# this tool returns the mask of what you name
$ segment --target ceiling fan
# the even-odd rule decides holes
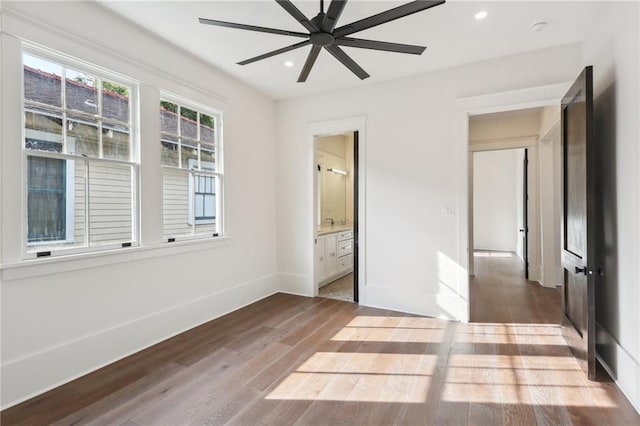
[[[306,29],[308,33],[290,31],[202,18],[198,21],[203,24],[304,38],[301,42],[285,47],[239,62],[238,65],[245,65],[306,46],[312,46],[297,81],[305,82],[322,48],[326,50],[362,80],[368,78],[369,74],[339,47],[343,46],[418,55],[423,53],[427,47],[347,37],[350,35],[442,4],[445,0],[428,1],[424,0],[417,0],[337,28],[336,24],[348,0],[332,0],[325,14],[324,9],[324,1],[320,0],[320,12],[310,20],[289,0],[275,0],[283,8]]]

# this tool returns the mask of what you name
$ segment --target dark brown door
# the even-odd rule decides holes
[[[561,118],[562,124],[563,178],[562,251],[562,263],[564,271],[563,304],[563,334],[572,351],[591,380],[595,379],[596,370],[595,347],[595,288],[597,278],[602,272],[599,268],[600,257],[598,212],[597,181],[598,158],[594,139],[593,116],[592,67],[586,67],[562,100]]]

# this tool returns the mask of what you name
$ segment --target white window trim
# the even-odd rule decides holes
[[[215,139],[214,145],[216,154],[215,172],[211,172],[204,170],[199,171],[216,177],[216,230],[214,234],[196,233],[196,227],[191,235],[179,235],[173,236],[166,234],[162,231],[163,241],[167,243],[195,241],[204,239],[217,238],[228,238],[225,228],[224,199],[225,190],[224,179],[224,112],[193,100],[161,90],[160,93],[160,100],[170,102],[210,116],[216,118]],[[162,169],[170,169],[183,171],[189,175],[189,210],[188,217],[190,226],[193,221],[192,192],[193,184],[192,171],[187,168],[181,167],[181,160],[179,156],[179,163],[180,167],[162,165]],[[178,116],[178,129],[180,129],[180,122]],[[204,162],[207,164],[213,164],[209,162]],[[207,222],[202,222],[198,221],[198,224]],[[161,177],[164,179],[164,172]],[[164,199],[161,204],[164,206]],[[162,186],[164,189],[164,182]]]
[[[21,126],[21,140],[23,157],[22,174],[22,192],[23,196],[22,217],[22,261],[39,258],[41,252],[48,252],[47,256],[40,259],[80,254],[98,254],[102,252],[123,248],[124,242],[131,247],[139,247],[140,235],[140,171],[140,148],[138,123],[139,119],[137,110],[139,86],[137,82],[110,70],[61,54],[23,42],[20,61],[21,69],[20,76],[22,121]],[[129,88],[130,120],[128,124],[130,135],[130,156],[129,161],[125,161],[102,158],[87,157],[74,154],[67,154],[25,149],[24,144],[26,133],[24,113],[25,109],[23,58],[24,54],[37,57],[77,71],[99,76],[101,80],[105,79],[111,82],[125,86]],[[66,222],[67,230],[72,229],[71,239],[66,233],[66,241],[56,241],[36,244],[28,242],[28,227],[27,218],[28,210],[26,194],[28,190],[26,177],[28,156],[35,156],[85,161],[87,165],[87,172],[85,192],[85,240],[82,246],[68,247],[55,247],[56,244],[69,243],[75,242],[74,227],[75,205],[72,206],[73,215],[69,215],[69,204],[67,201],[67,213]],[[89,227],[89,192],[88,167],[88,161],[127,165],[132,167],[132,233],[130,241],[109,244],[91,245]],[[66,113],[62,106],[63,116],[63,143],[64,149],[68,150],[67,144],[75,138],[67,138],[64,120]],[[33,249],[39,245],[48,247],[41,251]],[[101,118],[100,122],[111,122],[112,120]],[[101,138],[102,133],[100,124],[99,134]],[[69,179],[67,179],[67,191],[69,188]],[[66,92],[62,89],[62,98]]]

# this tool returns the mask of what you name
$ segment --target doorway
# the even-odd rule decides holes
[[[315,176],[314,193],[317,207],[314,212],[315,235],[314,242],[314,283],[318,296],[327,298],[359,303],[358,278],[359,195],[358,186],[359,131],[350,131],[343,133],[314,137],[314,150]]]
[[[497,255],[489,256],[490,253],[501,253],[519,259],[520,265],[518,273],[528,279],[528,185],[528,148],[511,149],[473,152],[473,171],[474,240],[475,262],[480,257],[498,257]]]
[[[558,107],[549,106],[469,116],[469,218],[470,276],[470,320],[497,323],[560,323],[561,292],[555,287],[562,282],[546,270],[557,270],[560,259],[555,242],[560,236],[543,231],[560,218],[559,201],[555,200],[554,185],[559,182],[559,171],[554,170],[551,145],[560,143],[559,139],[551,140],[547,137],[549,119],[559,120]],[[547,211],[555,206],[557,210],[551,218]]]

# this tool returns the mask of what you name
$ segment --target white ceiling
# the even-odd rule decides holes
[[[310,47],[306,47],[245,66],[236,65],[236,62],[301,41],[299,38],[217,27],[198,24],[199,17],[305,32],[303,28],[274,1],[126,1],[98,0],[105,7],[151,32],[188,51],[276,99],[286,98],[372,83],[507,55],[581,41],[606,2],[503,1],[499,2],[469,1],[449,1],[443,5],[351,35],[356,37],[428,46],[422,56],[400,54],[343,47],[345,51],[372,76],[362,82],[328,53],[322,51],[306,83],[295,83]],[[369,1],[351,0],[345,8],[338,26],[384,11],[408,1]],[[294,4],[308,17],[313,17],[319,10],[319,1],[294,0]],[[542,32],[532,32],[528,26],[537,21],[548,21],[548,27]],[[485,9],[489,16],[482,21],[475,21],[474,14]],[[296,64],[290,68],[284,66],[286,60]]]

